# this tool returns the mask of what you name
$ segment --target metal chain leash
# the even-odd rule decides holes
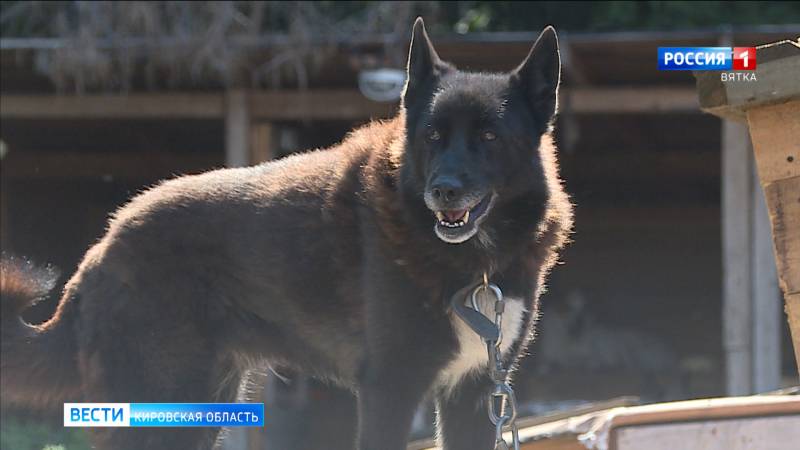
[[[484,273],[483,282],[474,289],[471,296],[471,306],[473,310],[483,315],[478,300],[479,293],[494,296],[494,324],[495,333],[481,333],[476,328],[472,327],[481,337],[487,346],[490,372],[494,387],[488,398],[488,411],[490,420],[495,427],[495,441],[494,450],[509,450],[509,445],[503,437],[504,430],[511,429],[513,450],[520,450],[518,429],[515,422],[517,414],[516,400],[514,392],[508,380],[509,370],[503,364],[500,347],[502,340],[502,320],[505,307],[505,300],[499,286],[488,282],[488,275]],[[467,325],[471,325],[468,320]]]

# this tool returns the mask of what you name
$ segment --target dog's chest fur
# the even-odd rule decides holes
[[[455,356],[447,365],[440,374],[437,381],[438,386],[448,393],[452,391],[464,377],[488,365],[488,357],[486,344],[480,338],[466,323],[453,313],[450,318],[457,338],[459,347],[456,351]],[[523,320],[525,312],[525,305],[521,299],[507,297],[502,322],[502,337],[500,349],[503,354],[507,352],[520,336],[524,327]],[[494,316],[494,301],[481,297],[479,304],[482,313],[493,320]]]

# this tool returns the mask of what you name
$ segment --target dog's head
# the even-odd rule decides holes
[[[538,151],[541,136],[549,129],[557,107],[557,96],[560,74],[560,58],[555,30],[551,26],[544,30],[523,62],[510,73],[495,74],[463,72],[440,60],[427,35],[421,18],[414,25],[408,63],[408,78],[402,101],[406,112],[407,139],[403,181],[407,189],[423,199],[436,235],[443,241],[455,244],[465,242],[477,234],[482,228],[491,226],[490,217],[499,206],[511,204],[523,196],[544,198],[547,189],[543,165]]]

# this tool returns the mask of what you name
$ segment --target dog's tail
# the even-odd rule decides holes
[[[27,262],[4,257],[0,262],[0,374],[0,396],[3,404],[23,405],[38,408],[50,408],[69,400],[77,401],[80,387],[78,375],[76,337],[74,331],[76,305],[67,298],[62,299],[54,316],[42,325],[32,325],[23,321],[20,315],[24,310],[45,297],[55,284],[56,276],[52,270],[37,268]]]

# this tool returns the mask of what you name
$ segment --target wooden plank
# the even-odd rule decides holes
[[[621,428],[615,431],[611,448],[618,450],[636,450],[644,448],[651,450],[754,450],[787,450],[787,443],[800,441],[800,415],[754,418],[699,422],[664,424]]]
[[[792,99],[800,98],[800,84],[796,80],[796,74],[800,72],[800,43],[789,41],[783,41],[757,48],[757,66],[754,72],[757,81],[731,80],[723,81],[719,71],[695,72],[700,106],[705,111],[726,118],[741,121],[745,120],[745,111],[753,108],[770,104],[782,103]]]
[[[747,118],[753,140],[754,150],[761,182],[764,189],[771,224],[778,279],[784,295],[798,371],[800,371],[800,312],[796,306],[788,304],[800,290],[800,123],[797,119],[800,115],[800,101],[793,100],[785,103],[759,107],[747,111]]]
[[[800,293],[800,176],[774,182],[765,186],[766,201],[770,212],[780,285],[785,295]]]
[[[755,396],[702,399],[662,403],[626,408],[612,417],[613,427],[619,427],[670,422],[701,421],[716,419],[726,419],[746,417],[771,416],[794,414],[800,414],[800,398],[789,395],[775,395],[771,396]]]
[[[538,441],[529,442],[521,444],[520,448],[523,450],[586,450],[586,447],[582,444],[574,437],[559,437]]]
[[[86,178],[151,180],[155,178],[167,178],[185,173],[197,173],[221,166],[222,160],[215,152],[201,152],[186,154],[154,151],[132,152],[34,151],[12,151],[2,162],[2,179],[65,179]]]
[[[798,371],[800,374],[800,293],[796,293],[794,294],[789,294],[784,297],[785,307],[785,312],[788,318],[792,340],[794,344],[794,353],[798,367]]]
[[[633,396],[622,396],[603,401],[595,402],[567,410],[557,411],[536,416],[521,417],[517,419],[516,423],[520,429],[533,427],[546,424],[567,420],[573,417],[580,416],[607,410],[637,405],[639,404],[639,397]],[[567,445],[568,443],[577,444],[573,436],[563,439],[552,437],[545,442],[552,443],[553,447],[546,447],[530,446],[534,443],[544,442],[546,441],[538,441],[530,442],[522,446],[523,449],[532,448],[537,450],[564,449],[569,449],[574,448]],[[407,446],[407,450],[418,450],[437,449],[434,438],[427,438],[414,441]],[[581,450],[585,450],[585,447],[575,447]]]
[[[696,93],[693,89],[679,88],[576,88],[571,90],[564,89],[563,93],[566,97],[564,104],[564,109],[578,113],[654,113],[699,111],[699,105]]]
[[[398,108],[396,103],[384,103],[371,101],[355,90],[330,90],[321,89],[310,91],[268,91],[254,92],[251,97],[252,112],[254,120],[363,120],[371,118],[385,118],[393,116]]]
[[[524,442],[520,445],[521,450],[586,450],[587,448],[577,440],[577,435],[565,435],[561,436],[556,436],[534,441]],[[412,443],[406,450],[441,450],[441,448],[432,444],[428,446],[419,446]],[[509,437],[506,442],[511,442]]]
[[[625,407],[618,407],[560,418],[549,422],[520,427],[520,437],[523,449],[540,450],[565,450],[593,448],[609,448],[609,437],[613,437],[616,430],[621,430],[631,427],[663,426],[667,424],[681,424],[689,422],[706,422],[713,421],[723,423],[733,420],[771,420],[782,417],[792,417],[796,420],[800,419],[800,398],[789,395],[771,395],[767,396],[733,397],[694,400]],[[434,446],[421,446],[412,444],[408,450],[435,450]],[[684,449],[680,444],[671,448]],[[570,447],[570,442],[582,447]],[[505,433],[506,440],[510,438],[510,433]],[[579,435],[583,438],[582,442],[578,440]]]
[[[725,120],[722,125],[723,129],[722,161],[723,169],[722,205],[723,297],[723,345],[725,350],[727,391],[727,395],[744,395],[752,392],[752,347],[752,312],[750,298],[752,290],[751,245],[752,237],[750,223],[752,215],[752,159],[746,126]]]
[[[94,95],[74,96],[5,94],[0,103],[0,117],[4,119],[88,119],[223,118],[227,110],[225,95],[213,93],[170,93],[166,94]],[[367,99],[356,90],[350,89],[328,90],[321,89],[308,91],[251,91],[248,102],[253,120],[272,121],[281,120],[365,120],[372,118],[385,118],[393,116],[397,110],[397,103],[379,103]],[[697,100],[692,89],[649,87],[631,88],[579,88],[563,91],[565,108],[577,113],[657,113],[675,111],[689,112],[698,110]]]
[[[531,426],[520,427],[520,437],[523,449],[538,450],[565,450],[593,448],[614,448],[614,441],[619,431],[637,428],[642,429],[689,423],[727,423],[735,421],[769,421],[789,417],[800,421],[800,398],[787,395],[762,396],[707,399],[662,403],[629,407],[618,407],[564,418]],[[409,450],[417,449],[434,450],[438,447],[410,446]],[[671,448],[697,448],[678,445]],[[506,440],[510,439],[510,433],[505,433]],[[578,440],[579,435],[584,438],[582,442]],[[639,446],[633,448],[643,448],[640,441]],[[692,442],[686,439],[685,444]],[[569,444],[579,445],[574,447]]]
[[[250,164],[250,126],[251,120],[250,113],[248,92],[242,89],[234,89],[227,92],[225,98],[225,162],[227,167],[243,167]]]
[[[713,152],[695,152],[683,150],[659,151],[636,150],[604,153],[600,155],[585,153],[571,157],[566,155],[561,162],[562,172],[565,180],[583,183],[608,183],[631,182],[641,183],[652,188],[654,183],[671,183],[673,192],[678,192],[679,188],[676,184],[712,180],[721,176],[720,155]]]
[[[669,423],[724,421],[751,418],[780,417],[792,415],[800,419],[800,398],[789,395],[772,395],[768,396],[732,397],[672,402],[610,409],[572,417],[520,429],[520,438],[523,443],[545,441],[564,438],[578,440],[579,435],[585,448],[615,448],[608,446],[616,431],[630,427],[662,426]],[[679,446],[673,448],[684,448]]]
[[[317,90],[306,93],[272,91],[255,93],[252,100],[254,118],[266,120],[342,119],[359,120],[369,118],[383,118],[392,116],[396,110],[396,104],[374,102],[364,98],[359,92]],[[657,113],[669,111],[698,111],[698,102],[693,89],[677,88],[646,88],[576,88],[572,90],[564,90],[564,109],[578,113]]]
[[[0,116],[4,119],[104,119],[193,118],[198,119],[223,117],[223,95],[207,93],[188,93],[148,94],[138,93],[126,95],[90,95],[78,96],[56,95],[27,95],[3,94],[0,103]]]
[[[800,176],[800,119],[800,101],[793,101],[785,103],[766,106],[747,111],[747,117],[761,183],[770,183],[777,180]]]

